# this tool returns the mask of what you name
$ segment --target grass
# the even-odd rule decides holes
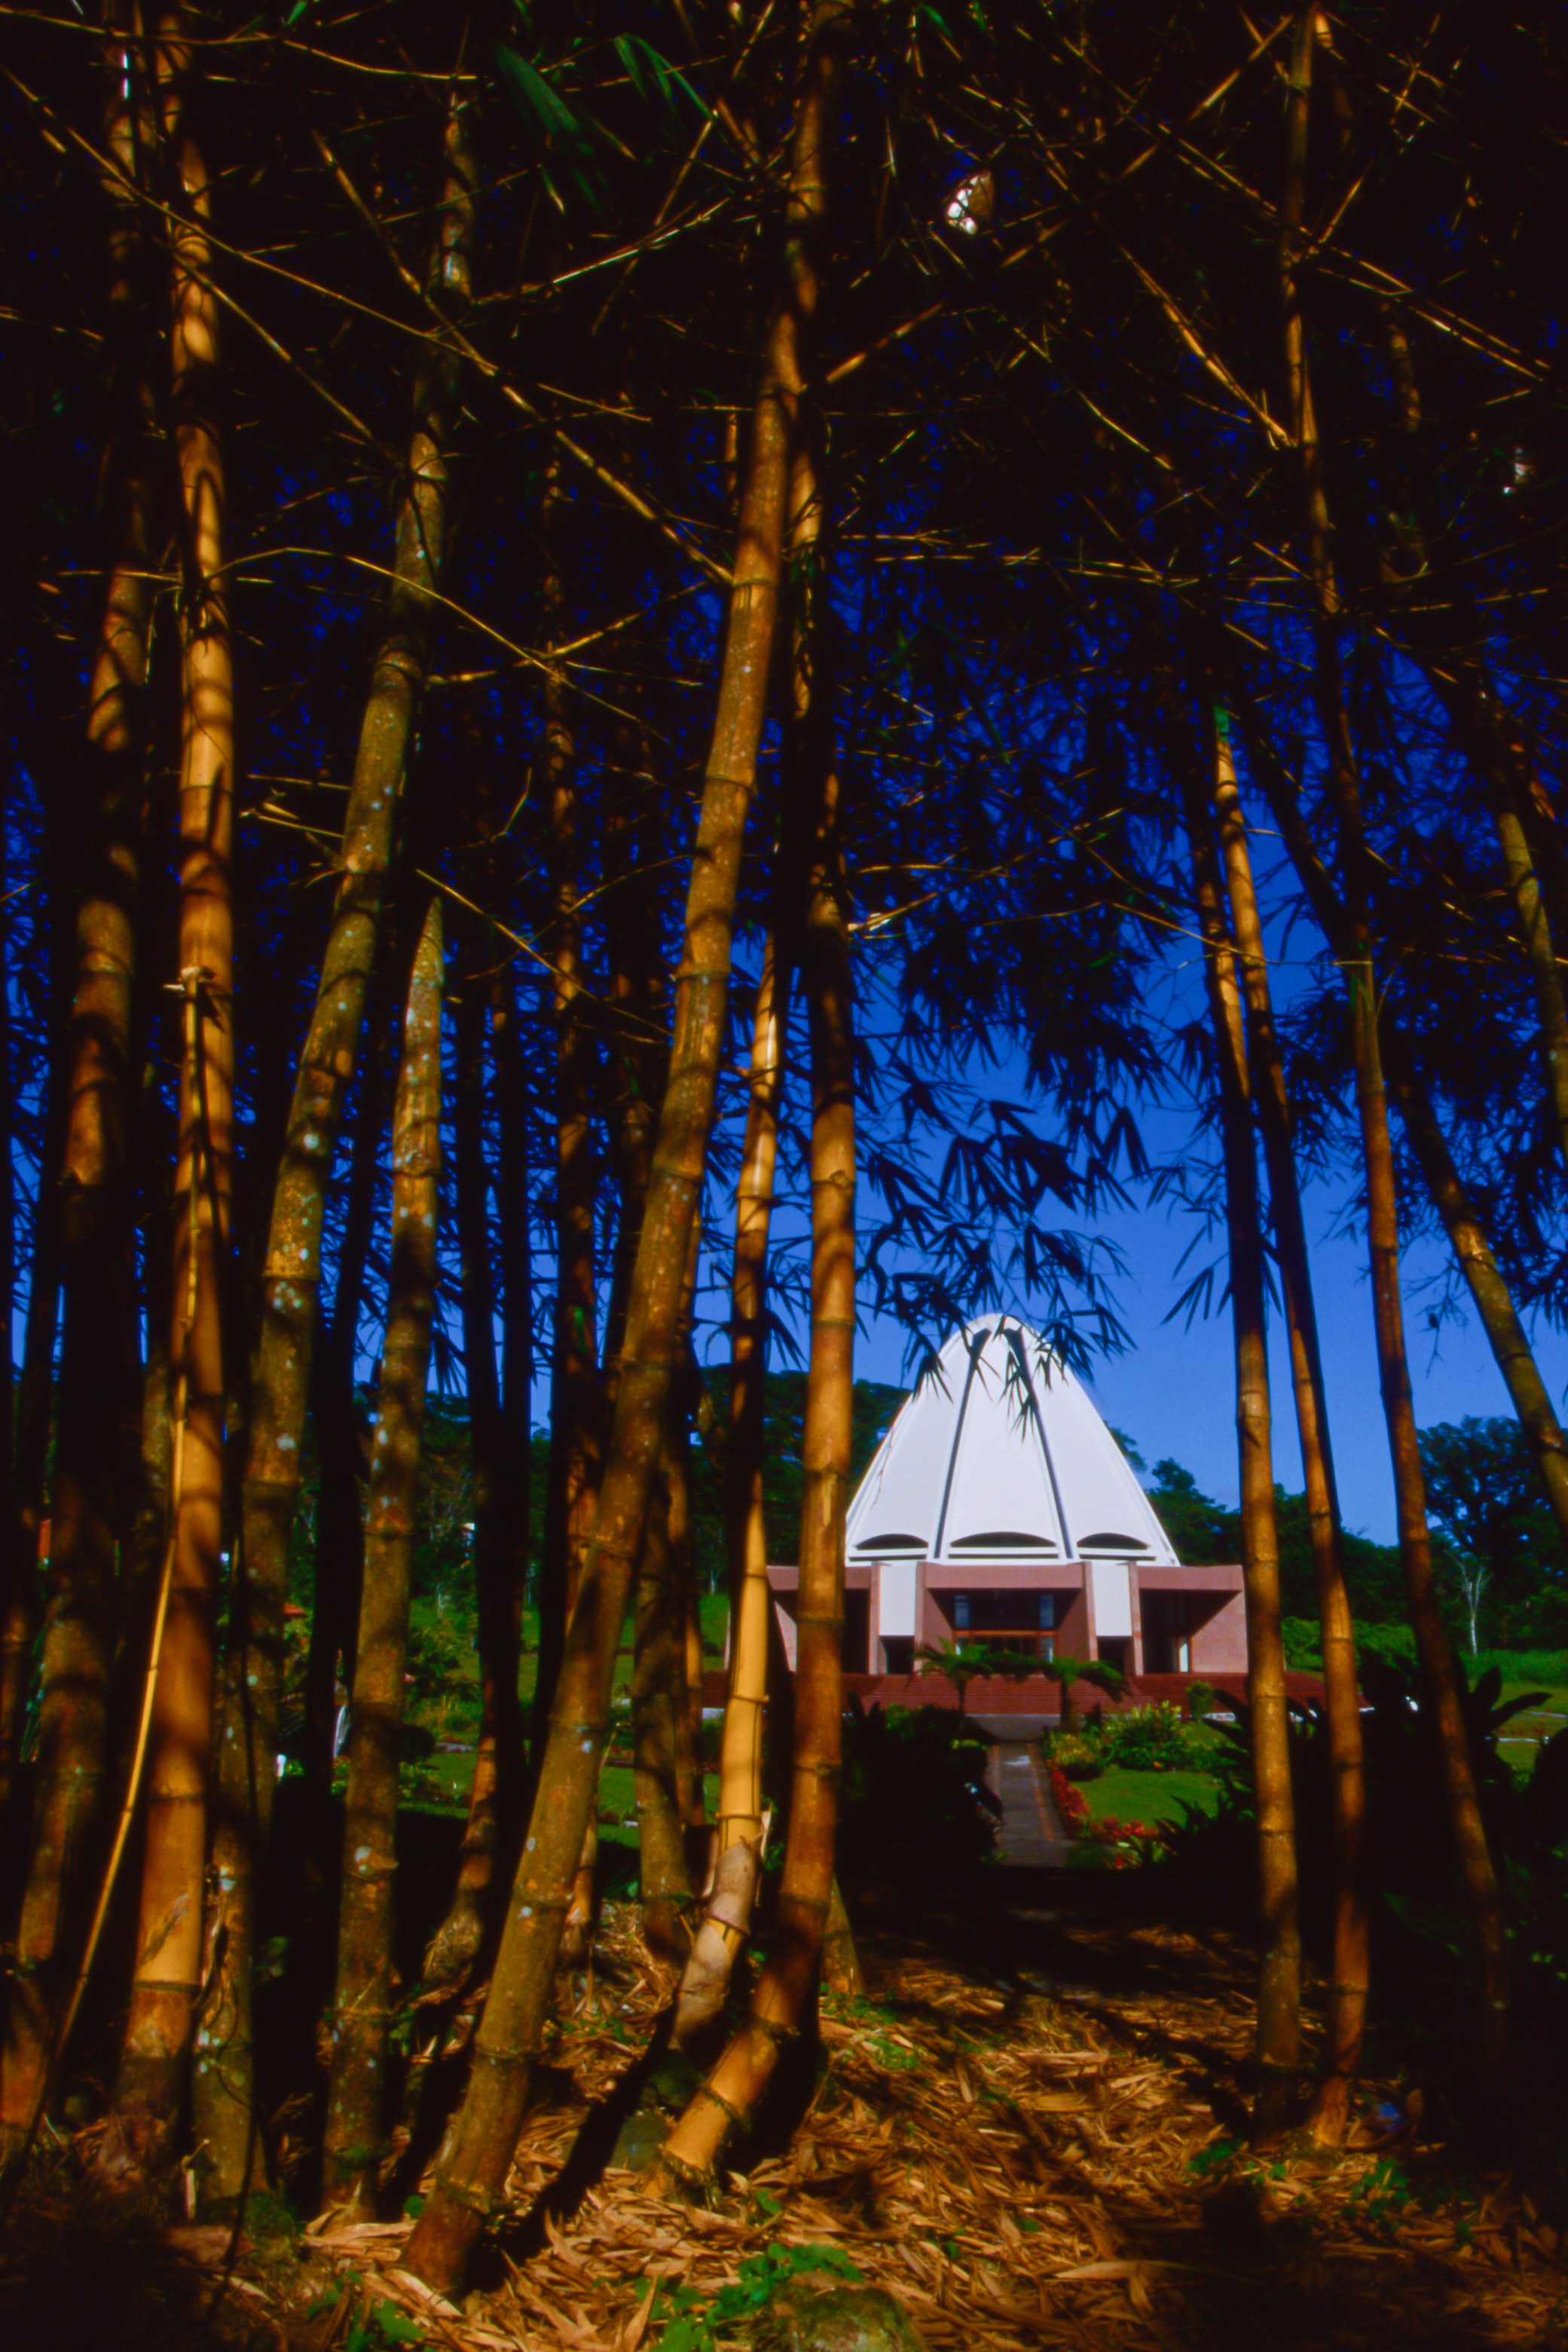
[[[599,1831],[601,1842],[635,1848],[638,1843],[633,1772],[629,1767],[607,1765],[601,1771],[599,1795],[601,1816],[609,1811],[619,1817],[614,1823],[600,1819]],[[711,1821],[716,1810],[718,1796],[718,1776],[711,1773],[705,1777],[705,1797],[708,1816]]]
[[[1112,1766],[1098,1778],[1077,1784],[1093,1820],[1111,1818],[1124,1822],[1180,1819],[1189,1809],[1212,1814],[1218,1803],[1218,1782],[1207,1774],[1181,1769],[1161,1771],[1133,1770]]]
[[[403,1766],[402,1777],[402,1801],[423,1811],[465,1814],[475,1768],[474,1754],[435,1754]],[[616,1815],[615,1822],[600,1822],[601,1840],[635,1848],[638,1843],[633,1772],[630,1767],[608,1764],[601,1769],[599,1789],[600,1811]],[[717,1806],[718,1780],[712,1772],[705,1779],[705,1790],[710,1819]]]
[[[1498,1752],[1515,1772],[1526,1776],[1532,1769],[1538,1749],[1545,1741],[1568,1727],[1568,1687],[1563,1687],[1560,1674],[1533,1680],[1512,1674],[1504,1685],[1502,1696],[1507,1697],[1544,1691],[1541,1705],[1514,1718],[1498,1742]],[[1561,1668],[1561,1657],[1549,1662]]]
[[[420,1595],[413,1604],[408,1722],[440,1742],[465,1743],[470,1753],[435,1753],[406,1763],[402,1775],[403,1801],[439,1811],[465,1811],[474,1771],[472,1743],[477,1739],[479,1718],[479,1675],[473,1610],[434,1595]],[[716,1593],[700,1596],[699,1610],[705,1662],[710,1668],[722,1662],[727,1615],[727,1596]],[[526,1723],[531,1713],[538,1674],[538,1620],[535,1610],[525,1610],[518,1688]],[[633,1655],[630,1644],[618,1652],[612,1687],[615,1701],[630,1698]]]

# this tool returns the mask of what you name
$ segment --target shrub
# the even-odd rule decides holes
[[[1372,1709],[1363,1718],[1366,1795],[1365,1864],[1368,1884],[1375,1890],[1374,1983],[1421,1989],[1423,1997],[1456,2003],[1473,1998],[1471,1948],[1437,1742],[1421,1682],[1411,1665],[1369,1648],[1363,1651],[1360,1680]],[[1505,1898],[1521,2022],[1544,2044],[1568,2029],[1568,1731],[1541,1746],[1529,1780],[1520,1780],[1498,1751],[1498,1738],[1529,1698],[1500,1699],[1501,1676],[1494,1665],[1467,1687],[1465,1662],[1459,1659],[1462,1707],[1487,1838]],[[1256,1835],[1248,1708],[1238,1702],[1235,1724],[1216,1727],[1208,1766],[1220,1783],[1220,1801],[1212,1820],[1192,1815],[1173,1834],[1182,1884],[1207,1910],[1233,1904],[1243,1916],[1256,1900]],[[1322,1964],[1332,1952],[1334,1885],[1331,1759],[1321,1709],[1291,1707],[1289,1736],[1303,1941]]]
[[[851,1874],[933,1876],[964,1871],[988,1858],[993,1849],[998,1807],[984,1780],[989,1748],[946,1709],[865,1707],[853,1698],[844,1719],[840,1851]]]
[[[1196,1735],[1175,1706],[1164,1701],[1156,1706],[1139,1707],[1106,1720],[1100,1734],[1105,1760],[1127,1770],[1162,1770],[1182,1769],[1207,1769],[1211,1760],[1210,1749],[1201,1735]]]
[[[421,1718],[437,1738],[445,1736],[457,1717],[466,1728],[478,1715],[478,1687],[474,1652],[472,1624],[455,1612],[416,1607],[410,1624],[407,1660],[407,1712]]]
[[[1104,1770],[1106,1759],[1104,1739],[1094,1732],[1060,1733],[1047,1736],[1046,1746],[1051,1766],[1074,1781],[1096,1778]]]

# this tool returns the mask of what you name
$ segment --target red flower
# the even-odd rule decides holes
[[[1166,1843],[1169,1833],[1168,1823],[1124,1822],[1111,1817],[1092,1820],[1087,1801],[1079,1787],[1070,1780],[1059,1766],[1050,1766],[1051,1793],[1066,1830],[1074,1840],[1085,1838],[1120,1851],[1113,1856],[1113,1867],[1127,1867],[1137,1856],[1137,1851]]]

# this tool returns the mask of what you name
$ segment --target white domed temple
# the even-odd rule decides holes
[[[846,1538],[845,1671],[852,1675],[908,1675],[918,1643],[979,1643],[1039,1654],[1044,1672],[1057,1654],[1100,1660],[1131,1675],[1245,1673],[1248,1660],[1239,1566],[1183,1567],[1115,1439],[1074,1375],[1038,1333],[1011,1315],[989,1315],[954,1334],[895,1419],[850,1505]],[[793,1664],[796,1568],[769,1568],[786,1646]]]

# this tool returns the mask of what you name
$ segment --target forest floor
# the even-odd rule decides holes
[[[329,2216],[299,2230],[268,2200],[237,2241],[222,2226],[175,2225],[152,2200],[132,2205],[92,2187],[90,2134],[44,2150],[0,2240],[0,2331],[10,2342],[93,2346],[98,2352],[186,2352],[212,2341],[254,2352],[382,2352],[414,2343],[475,2352],[726,2352],[779,2274],[833,2256],[899,2298],[933,2352],[1002,2352],[1035,2345],[1294,2352],[1311,2347],[1568,2347],[1562,2168],[1479,2169],[1392,2065],[1364,2084],[1352,2148],[1332,2155],[1293,2146],[1261,2162],[1244,2149],[1252,1996],[1248,1953],[1223,1932],[1172,1922],[1157,1874],[989,1871],[961,1897],[863,1893],[855,1905],[866,1997],[822,2006],[820,2044],[782,2081],[751,2145],[736,2148],[712,2210],[660,2202],[622,2162],[639,2148],[634,2116],[678,2101],[684,2085],[644,2053],[671,1983],[643,1949],[630,1906],[608,1908],[593,1980],[565,1996],[512,2175],[509,2220],[484,2252],[461,2309],[435,2305],[401,2267],[409,2219],[353,2229]]]

